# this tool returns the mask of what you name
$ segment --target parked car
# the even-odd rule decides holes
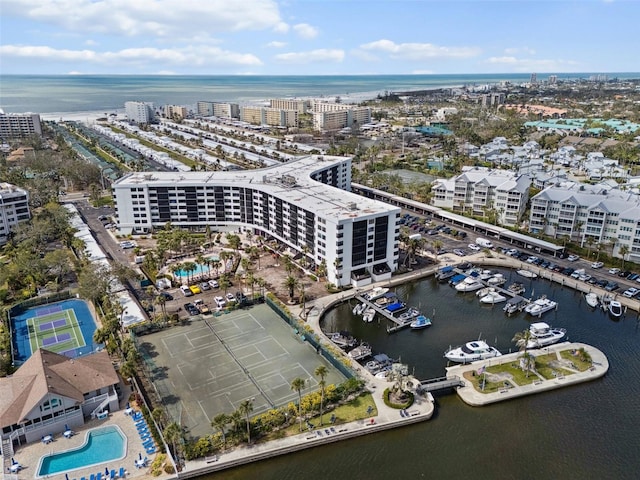
[[[201,290],[199,286],[197,285],[190,285],[189,288],[193,294],[197,294],[201,293]]]
[[[462,257],[466,255],[466,252],[464,250],[460,249],[454,249],[453,252],[455,254]]]
[[[188,286],[184,285],[180,286],[180,288],[181,291],[185,297],[193,296],[194,293],[191,290]]]
[[[573,262],[578,260],[581,258],[577,255],[573,254],[567,257],[567,260]]]
[[[629,288],[623,292],[623,296],[627,297],[628,298],[632,298],[639,294],[640,292],[639,288],[631,287]]]
[[[135,247],[137,245],[133,242],[129,241],[124,241],[120,243],[120,247],[123,249],[130,249]]]
[[[215,302],[218,309],[222,309],[223,308],[226,306],[226,303],[225,299],[221,296],[216,296],[214,299]]]
[[[191,315],[197,315],[200,313],[197,307],[192,303],[185,303],[183,306],[185,310],[186,311]]]
[[[601,279],[596,282],[596,285],[602,288],[604,288],[608,283],[609,282],[605,279]]]
[[[608,273],[611,274],[616,275],[620,272],[620,268],[612,268],[608,270]]]
[[[468,248],[474,251],[480,251],[481,249],[481,247],[474,243],[472,243],[468,245]]]
[[[211,287],[208,282],[202,282],[199,286],[202,291],[210,290],[211,288]]]
[[[159,296],[164,298],[167,301],[173,300],[174,298],[172,295],[166,292],[161,292],[160,291]]]
[[[204,302],[202,299],[197,299],[194,303],[195,306],[199,312],[199,313],[206,314],[210,313],[210,309],[208,307]]]
[[[618,289],[619,287],[619,285],[615,282],[609,282],[604,286],[605,290],[609,291],[613,291]]]
[[[591,268],[598,269],[603,267],[604,265],[604,263],[599,261],[591,264]]]
[[[227,303],[235,302],[236,301],[236,297],[231,293],[230,292],[226,294],[226,299]]]
[[[211,288],[219,288],[219,284],[217,280],[212,280],[214,279],[210,280],[209,279],[208,284],[209,284]]]

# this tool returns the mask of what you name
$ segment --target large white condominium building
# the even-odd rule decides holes
[[[399,208],[377,201],[364,198],[350,192],[351,158],[320,156],[306,156],[286,164],[260,170],[228,172],[133,172],[112,184],[120,234],[146,233],[165,226],[168,222],[177,227],[202,230],[208,225],[214,228],[243,228],[257,234],[283,243],[295,254],[307,255],[312,264],[326,266],[328,280],[336,285],[352,284],[358,286],[389,278],[398,265]]]
[[[608,184],[588,185],[571,182],[546,188],[531,199],[531,209],[529,230],[534,233],[543,233],[559,238],[568,238],[595,249],[600,248],[610,249],[615,256],[622,256],[620,250],[624,245],[626,252],[625,259],[640,262],[640,196],[634,193],[622,191]]]
[[[205,116],[213,116],[221,118],[233,118],[237,119],[240,118],[240,109],[239,104],[235,103],[216,102],[208,101],[198,101],[196,106],[198,115]]]
[[[298,127],[299,113],[297,110],[285,110],[277,108],[273,108],[252,106],[246,106],[241,108],[241,120],[248,123],[256,125],[266,125],[280,127]]]
[[[481,167],[465,167],[460,175],[449,179],[439,179],[435,181],[432,187],[433,198],[431,203],[435,206],[486,218],[493,219],[500,225],[509,226],[516,226],[525,210],[528,198],[528,193],[531,181],[527,176],[521,175],[505,170],[494,170]]]
[[[0,183],[0,245],[4,245],[7,241],[11,227],[19,223],[30,219],[30,212],[28,203],[29,199],[29,195],[27,191],[8,183]]]
[[[153,104],[139,101],[130,101],[125,103],[125,113],[128,121],[138,124],[145,124],[153,122],[155,120],[155,116]]]
[[[305,113],[310,110],[311,106],[311,100],[289,99],[269,99],[269,107],[284,110],[295,110],[301,114]]]
[[[42,133],[41,122],[39,114],[29,113],[13,113],[5,114],[0,108],[0,139],[23,138],[34,134],[41,135]]]
[[[182,119],[186,118],[188,114],[188,110],[186,107],[177,105],[165,105],[163,108],[163,114],[165,118],[172,119]]]
[[[312,107],[313,113],[313,121],[314,129],[322,131],[336,130],[349,127],[362,126],[371,123],[371,109],[368,107],[356,107],[349,105],[330,103],[322,103],[314,102]]]

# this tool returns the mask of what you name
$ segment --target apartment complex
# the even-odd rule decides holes
[[[8,183],[0,183],[0,245],[4,245],[8,241],[8,236],[12,227],[20,222],[25,221],[30,219],[29,200],[29,195],[27,191]]]
[[[614,255],[620,256],[620,248],[625,245],[627,252],[625,258],[636,262],[640,261],[640,195],[613,188],[610,184],[589,185],[570,182],[546,188],[531,199],[531,210],[529,222],[529,230],[534,233],[542,233],[556,237],[567,237],[579,242],[583,245],[600,245],[605,248],[610,247]]]
[[[140,124],[144,124],[151,123],[155,120],[155,116],[153,104],[139,101],[130,101],[125,103],[125,114],[129,122]]]
[[[216,102],[208,101],[198,101],[196,107],[198,115],[207,117],[212,116],[223,118],[233,118],[237,119],[240,118],[240,109],[239,104],[235,103]]]
[[[214,228],[243,228],[268,239],[274,239],[287,246],[294,255],[306,255],[313,265],[325,265],[329,282],[340,286],[349,284],[360,286],[389,278],[398,265],[399,208],[350,193],[351,171],[351,158],[315,156],[302,157],[286,164],[254,171],[217,172],[136,172],[121,178],[112,185],[120,234],[146,233],[162,227],[168,222],[178,227],[200,230],[208,225]]]
[[[255,125],[266,125],[278,127],[297,127],[299,124],[299,112],[296,110],[287,110],[278,108],[274,108],[254,106],[246,106],[241,108],[241,112],[240,119],[245,122]]]
[[[303,114],[310,110],[311,106],[311,100],[287,99],[269,99],[269,106],[272,108],[284,110],[296,110],[299,114]]]
[[[313,102],[312,107],[313,121],[314,129],[322,131],[338,130],[344,128],[356,126],[360,126],[371,123],[371,109],[368,107],[357,107],[352,105],[336,103],[322,102]]]
[[[432,205],[443,208],[482,217],[493,216],[498,224],[506,226],[516,226],[525,211],[531,181],[527,176],[519,175],[514,172],[505,170],[494,170],[481,167],[465,167],[462,174],[450,179],[440,179],[435,181],[432,187],[433,196]]]
[[[163,109],[163,117],[171,119],[183,119],[187,117],[188,111],[186,107],[177,105],[165,105]]]
[[[42,131],[41,122],[39,114],[29,113],[12,113],[6,114],[0,109],[0,139],[5,140],[15,138],[24,138],[34,134],[41,135]]]

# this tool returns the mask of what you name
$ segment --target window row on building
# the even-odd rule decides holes
[[[12,113],[6,114],[0,109],[0,138],[5,139],[24,138],[34,134],[38,135],[42,134],[41,122],[39,114],[27,113]]]
[[[28,191],[7,183],[0,183],[0,245],[4,245],[7,241],[11,228],[20,222],[30,220],[29,199]]]

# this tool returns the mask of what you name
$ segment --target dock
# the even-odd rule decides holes
[[[460,387],[466,385],[459,377],[454,375],[450,377],[445,376],[427,380],[420,382],[420,389],[425,392],[430,392],[452,388]]]
[[[354,297],[359,301],[365,303],[368,307],[373,308],[376,312],[378,314],[384,317],[391,322],[395,324],[395,326],[387,328],[387,333],[393,333],[397,331],[407,327],[411,324],[412,320],[402,321],[395,317],[384,307],[382,307],[369,300],[364,298],[362,295],[359,294]]]

